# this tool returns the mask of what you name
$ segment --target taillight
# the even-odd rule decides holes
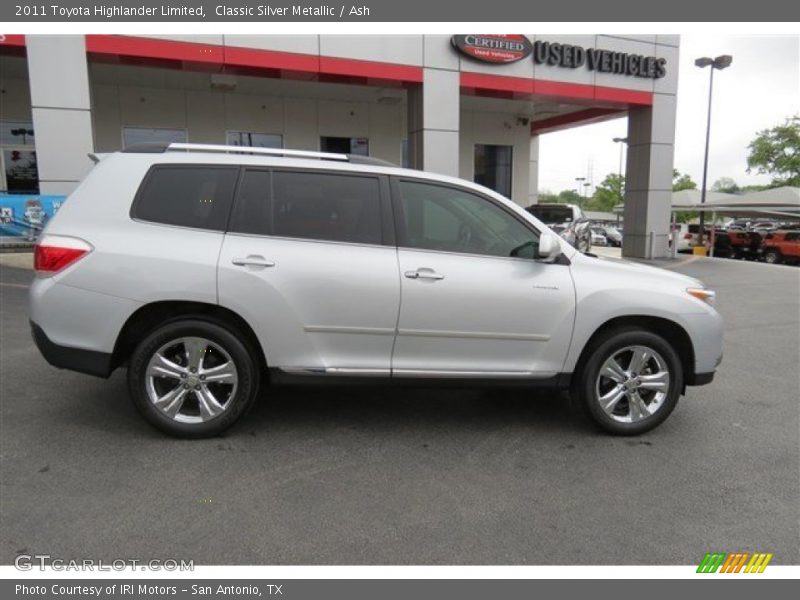
[[[92,246],[83,240],[67,236],[45,235],[36,244],[34,250],[34,270],[40,274],[55,274],[84,257],[92,251]]]
[[[684,239],[691,240],[693,236],[694,235],[690,233],[686,233],[685,235],[684,233]]]

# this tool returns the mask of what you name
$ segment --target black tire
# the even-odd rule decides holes
[[[775,250],[768,250],[764,252],[764,262],[771,264],[779,264],[781,261],[781,256],[779,252]]]
[[[574,398],[584,409],[589,418],[599,427],[609,433],[616,435],[638,435],[651,430],[663,422],[674,409],[683,390],[683,368],[679,357],[671,345],[661,336],[645,330],[634,328],[613,330],[603,338],[594,344],[582,366],[576,376],[572,388]],[[666,396],[661,402],[659,408],[652,414],[640,420],[632,422],[621,422],[611,417],[602,407],[599,402],[596,387],[600,369],[608,359],[624,349],[632,346],[642,346],[656,351],[669,371],[669,383],[667,387]],[[645,389],[645,395],[651,394]]]
[[[169,322],[158,328],[148,335],[138,344],[131,357],[128,370],[128,385],[131,398],[137,409],[150,424],[169,435],[182,438],[203,438],[216,436],[232,426],[253,404],[257,396],[260,380],[260,370],[256,359],[257,355],[235,328],[223,324],[195,318],[188,318]],[[147,367],[158,350],[176,340],[188,337],[199,337],[209,341],[227,354],[235,366],[236,385],[229,390],[222,412],[201,422],[190,423],[177,421],[160,410],[149,397]],[[185,402],[193,400],[199,407],[199,399],[189,387]],[[206,382],[207,386],[216,385]]]

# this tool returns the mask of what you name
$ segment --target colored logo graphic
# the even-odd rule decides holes
[[[452,45],[464,54],[476,60],[491,63],[512,63],[524,59],[531,54],[533,46],[526,36],[514,34],[499,34],[493,35],[469,34],[467,35],[454,35],[451,39]]]
[[[697,569],[696,573],[763,573],[769,563],[773,557],[773,553],[755,553],[742,552],[738,553],[706,553],[703,559]]]

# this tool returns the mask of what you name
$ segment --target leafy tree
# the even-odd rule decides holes
[[[697,189],[697,185],[688,174],[681,174],[677,169],[673,169],[673,183],[672,187],[673,191],[690,190]],[[698,214],[693,211],[676,211],[675,216],[676,222],[681,223],[689,222],[696,218]]]
[[[729,177],[723,177],[714,182],[714,183],[711,187],[711,191],[723,193],[727,193],[732,194],[740,193],[741,189],[737,183],[733,179]]]
[[[751,184],[753,185],[747,185],[740,188],[740,193],[744,194],[745,193],[757,192],[767,190],[765,189],[770,189],[771,186],[765,185]]]
[[[786,119],[784,125],[778,125],[770,129],[760,131],[757,136],[748,146],[749,152],[747,159],[748,166],[747,173],[754,171],[760,174],[768,174],[772,176],[772,181],[770,187],[789,186],[800,186],[800,116],[795,115]]]
[[[582,205],[583,201],[582,197],[579,193],[574,190],[562,190],[558,195],[558,203],[569,203],[573,204]]]
[[[558,203],[558,195],[548,191],[540,191],[538,194],[538,203],[542,204],[545,203]]]
[[[595,211],[611,212],[614,206],[624,201],[624,177],[616,173],[612,173],[607,175],[603,181],[596,187],[593,195],[588,201],[586,205],[587,209]]]
[[[673,182],[672,187],[673,191],[697,189],[697,185],[688,174],[681,174],[677,169],[673,169]]]

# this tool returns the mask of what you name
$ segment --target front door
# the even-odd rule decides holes
[[[399,193],[395,203],[401,280],[401,306],[392,365],[394,376],[426,376],[548,377],[560,371],[568,349],[574,317],[574,290],[568,265],[547,263],[537,260],[538,233],[519,216],[495,201],[466,189],[415,180],[398,180],[395,188]]]

